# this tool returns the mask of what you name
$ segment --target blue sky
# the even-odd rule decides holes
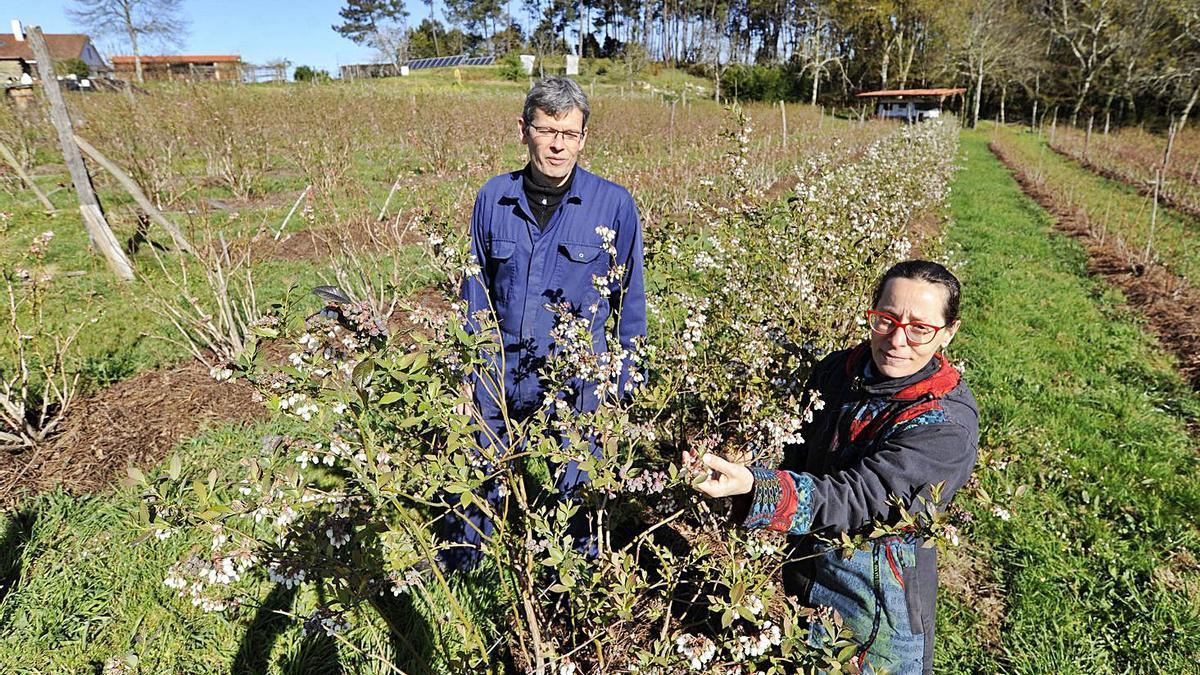
[[[341,20],[337,13],[344,3],[340,0],[183,0],[184,13],[190,21],[190,33],[181,49],[160,50],[156,47],[143,48],[143,53],[240,54],[246,62],[259,63],[278,58],[288,58],[294,65],[307,65],[328,70],[336,76],[338,64],[372,61],[372,51],[340,36],[330,27]],[[46,33],[84,32],[81,26],[75,25],[65,12],[71,0],[0,0],[0,32],[8,33],[10,20],[16,18],[28,25],[41,25]],[[94,43],[105,54],[129,52],[111,37],[92,35]],[[409,0],[410,24],[418,22],[429,13],[424,3]]]

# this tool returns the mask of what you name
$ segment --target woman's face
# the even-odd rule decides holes
[[[946,326],[944,313],[949,291],[945,287],[924,281],[902,278],[893,278],[887,282],[877,303],[873,309],[891,316],[901,324],[916,322],[937,327],[945,326],[934,334],[932,340],[926,344],[912,344],[903,328],[899,328],[886,335],[870,330],[870,344],[874,365],[884,376],[892,378],[904,377],[918,372],[931,360],[937,351],[950,343],[961,322],[955,321],[953,325]]]

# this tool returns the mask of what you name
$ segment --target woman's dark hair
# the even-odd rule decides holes
[[[959,280],[946,268],[940,264],[924,260],[909,260],[898,263],[892,267],[880,278],[873,293],[872,307],[877,305],[888,282],[893,279],[901,278],[925,282],[943,286],[948,293],[944,309],[946,325],[952,324],[959,318],[961,287]]]

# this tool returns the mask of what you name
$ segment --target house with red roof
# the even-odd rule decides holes
[[[15,83],[20,83],[24,74],[36,78],[36,60],[19,21],[13,20],[11,33],[0,34],[0,85]],[[108,71],[108,66],[90,39],[86,34],[43,34],[52,59],[57,63],[77,59],[86,63],[92,75]]]
[[[945,99],[963,95],[967,91],[963,88],[928,88],[922,89],[881,90],[858,93],[857,97],[864,100],[873,100],[876,104],[876,116],[881,119],[895,119],[913,122],[939,118]]]

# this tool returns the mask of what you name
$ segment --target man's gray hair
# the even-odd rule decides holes
[[[552,117],[558,118],[574,109],[579,109],[583,116],[583,128],[587,127],[590,111],[586,95],[580,86],[568,77],[552,76],[542,79],[533,85],[526,98],[523,111],[523,118],[527,126],[531,124],[536,111],[540,109]]]

